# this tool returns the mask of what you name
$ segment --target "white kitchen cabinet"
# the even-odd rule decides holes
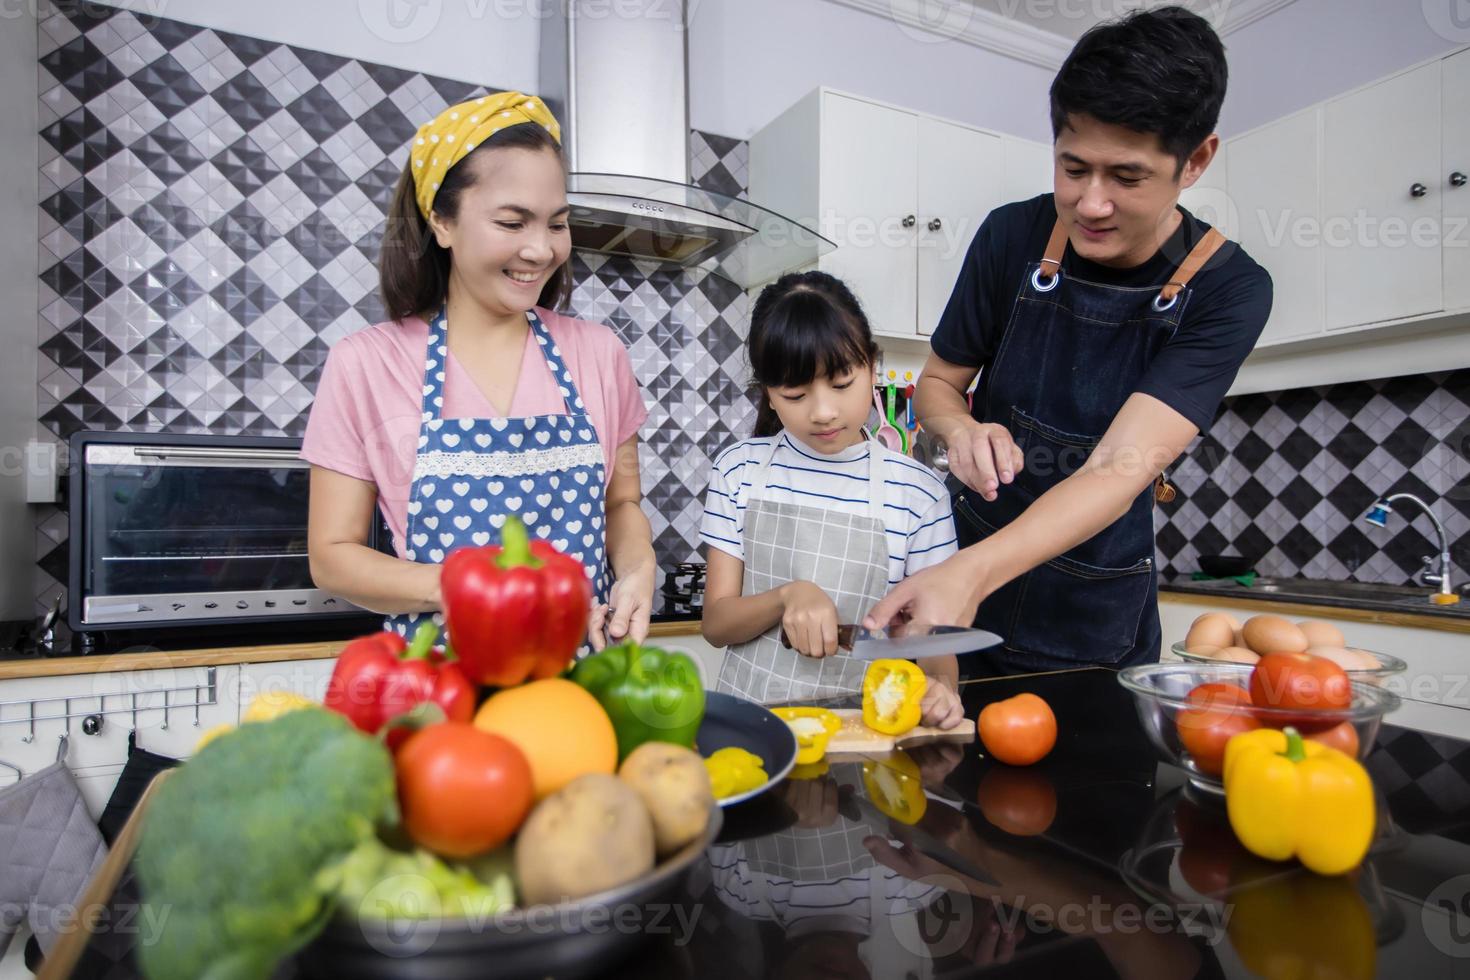
[[[819,232],[838,244],[838,249],[820,259],[820,268],[846,281],[855,290],[875,330],[900,334],[915,334],[916,277],[913,253],[918,216],[918,116],[872,103],[828,93],[822,97]]]
[[[1441,63],[1442,101],[1442,161],[1436,182],[1440,189],[1444,233],[1443,250],[1443,273],[1444,307],[1448,310],[1470,308],[1470,49],[1447,58]]]
[[[917,251],[917,333],[928,337],[933,332],[948,301],[974,235],[990,210],[1008,201],[1000,192],[1004,179],[1005,160],[1001,137],[927,117],[918,117],[918,157],[919,195]]]
[[[1323,125],[1322,228],[1326,327],[1330,330],[1432,313],[1443,309],[1443,261],[1437,232],[1443,198],[1441,174],[1441,66],[1437,60],[1325,104]]]
[[[970,240],[989,210],[1006,201],[1007,155],[999,135],[826,89],[815,90],[751,137],[750,193],[753,200],[815,228],[838,246],[818,261],[819,268],[843,279],[859,297],[875,332],[884,337],[923,339],[931,332],[948,299]],[[1035,167],[1034,153],[1024,161]]]
[[[1273,282],[1273,309],[1257,347],[1323,333],[1323,251],[1311,237],[1322,222],[1318,187],[1321,109],[1316,107],[1283,119],[1231,141],[1228,146],[1228,200],[1239,224],[1233,237],[1271,275]]]

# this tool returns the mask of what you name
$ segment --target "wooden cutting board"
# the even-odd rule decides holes
[[[918,726],[899,736],[888,735],[876,731],[863,724],[861,708],[833,710],[844,724],[827,743],[827,756],[850,754],[883,754],[896,749],[929,742],[969,743],[975,740],[976,731],[974,719],[965,718],[954,728],[946,730],[927,726]]]

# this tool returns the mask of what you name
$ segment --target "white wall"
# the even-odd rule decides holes
[[[130,9],[140,16],[151,15],[406,69],[474,82],[497,88],[536,91],[539,23],[535,12],[553,0],[243,0],[116,0],[109,5]]]
[[[0,361],[0,620],[31,617],[34,588],[34,521],[25,502],[24,469],[20,463],[26,442],[36,433],[38,313],[38,128],[37,33],[34,20],[20,13],[0,19],[0,229],[0,295],[5,297],[6,318],[0,326],[0,345],[7,353]]]
[[[694,128],[746,139],[805,94],[822,85],[1035,140],[1050,141],[1047,95],[1053,72],[951,40],[922,36],[885,18],[818,0],[690,0],[689,72],[691,124]]]
[[[1470,42],[1470,9],[1464,0],[1300,0],[1224,38],[1232,76],[1218,131],[1228,138]],[[1460,30],[1450,29],[1457,6]]]

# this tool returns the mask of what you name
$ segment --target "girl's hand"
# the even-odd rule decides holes
[[[609,602],[605,609],[606,623],[604,643],[618,644],[628,640],[641,644],[648,634],[655,574],[652,562],[636,566],[618,577],[610,591]],[[602,649],[598,644],[594,641],[594,649]]]
[[[964,710],[958,694],[944,681],[932,676],[920,703],[922,712],[921,725],[949,729],[956,727],[964,718]]]
[[[818,658],[835,655],[837,651],[837,611],[834,603],[822,589],[813,583],[805,581],[794,581],[779,588],[783,608],[781,624],[790,645],[801,655]]]

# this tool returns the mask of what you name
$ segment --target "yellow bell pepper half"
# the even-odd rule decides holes
[[[1294,728],[1260,729],[1233,736],[1227,744],[1224,763],[1224,781],[1229,822],[1241,843],[1256,856],[1283,862],[1295,856],[1309,869],[1323,875],[1337,875],[1356,867],[1366,854],[1374,832],[1375,810],[1372,782],[1360,763],[1338,750],[1302,738]]]
[[[890,818],[906,824],[913,824],[923,817],[927,807],[927,798],[924,792],[920,768],[907,753],[897,751],[882,761],[868,761],[863,764],[863,783],[868,797],[880,811]]]
[[[802,765],[818,762],[824,757],[827,745],[831,738],[841,727],[841,719],[830,710],[816,707],[776,707],[770,709],[790,727],[799,747],[795,764]]]
[[[716,800],[721,800],[759,787],[769,780],[760,757],[740,747],[729,747],[716,751],[704,761],[711,780],[712,793]]]
[[[918,725],[922,714],[920,703],[927,686],[927,679],[919,667],[909,661],[894,659],[882,659],[871,662],[864,676],[862,701],[863,721],[870,728],[881,733],[895,736],[904,734]]]

